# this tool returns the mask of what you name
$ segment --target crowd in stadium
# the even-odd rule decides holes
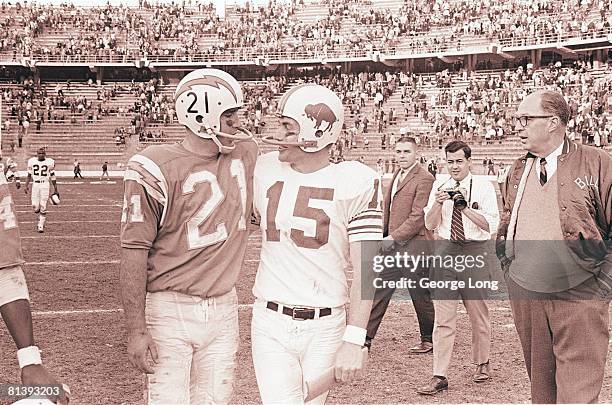
[[[5,17],[0,38],[0,51],[12,53],[14,58],[23,55],[32,55],[45,59],[51,57],[66,61],[80,61],[84,57],[122,57],[127,61],[144,54],[153,60],[160,57],[179,59],[219,57],[226,54],[251,58],[259,55],[280,54],[289,57],[296,54],[324,55],[334,50],[350,51],[410,49],[421,51],[451,47],[459,49],[471,43],[486,43],[503,40],[516,45],[529,42],[553,42],[566,35],[588,36],[610,30],[612,19],[609,1],[555,2],[540,1],[527,3],[520,0],[498,3],[481,0],[454,2],[446,0],[407,2],[395,11],[364,6],[364,2],[355,0],[326,0],[328,11],[315,21],[303,22],[294,14],[304,6],[294,2],[282,3],[270,2],[268,6],[237,8],[229,19],[220,20],[211,4],[194,6],[189,3],[151,4],[143,2],[140,8],[107,5],[101,8],[84,8],[69,4],[57,6],[32,3],[2,4],[2,13]],[[60,34],[58,43],[52,44],[42,41],[46,35]]]
[[[606,113],[612,106],[612,74],[596,80],[592,76],[590,67],[586,62],[578,61],[566,67],[558,63],[535,70],[531,64],[512,70],[508,69],[483,75],[469,75],[465,72],[453,73],[446,70],[433,75],[421,75],[399,72],[345,74],[321,71],[311,77],[270,76],[261,81],[244,83],[245,104],[244,121],[248,129],[259,135],[276,110],[277,97],[289,83],[314,82],[330,87],[339,95],[344,104],[347,115],[346,126],[335,150],[337,157],[341,159],[345,151],[355,148],[368,149],[370,141],[368,134],[379,134],[381,149],[392,148],[395,138],[408,132],[408,119],[416,117],[429,131],[410,131],[424,146],[434,149],[451,140],[463,140],[469,143],[501,143],[513,129],[508,107],[518,104],[534,88],[555,88],[562,91],[572,109],[573,117],[568,126],[569,136],[586,144],[605,146],[612,142],[611,124]],[[39,132],[45,121],[74,123],[97,120],[110,114],[133,115],[132,126],[126,132],[141,135],[149,123],[168,125],[176,121],[172,93],[159,91],[159,80],[155,77],[147,82],[133,82],[125,88],[116,84],[98,87],[96,99],[91,100],[84,96],[72,97],[65,96],[62,85],[58,84],[52,92],[45,86],[36,91],[32,79],[26,79],[20,89],[13,88],[3,91],[3,101],[10,104],[10,115],[3,123],[5,131],[15,124],[18,129],[19,145],[31,126]],[[133,106],[128,109],[112,107],[119,91],[126,89],[137,98]],[[389,105],[388,100],[394,94],[400,94],[401,104]],[[140,140],[157,139],[158,133],[153,132],[153,137],[142,136]]]

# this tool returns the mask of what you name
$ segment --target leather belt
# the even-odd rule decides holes
[[[320,308],[320,309],[300,307],[293,307],[282,306],[282,314],[290,316],[295,320],[308,320],[315,319],[321,317],[331,315],[333,309],[329,308]],[[278,312],[280,305],[277,303],[269,301],[265,307],[269,309]],[[316,315],[318,311],[318,317]]]
[[[35,180],[34,183],[45,183],[48,181],[46,180]]]

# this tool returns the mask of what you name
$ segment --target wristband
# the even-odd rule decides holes
[[[38,365],[42,364],[41,356],[39,348],[36,346],[29,346],[18,350],[17,355],[20,368],[23,368],[30,365]]]
[[[347,325],[342,339],[345,342],[355,344],[359,346],[364,346],[367,332],[366,329],[351,325]]]

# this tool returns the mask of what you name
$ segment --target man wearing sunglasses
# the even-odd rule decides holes
[[[562,94],[552,91],[538,91],[526,97],[520,105],[514,118],[515,129],[527,154],[515,161],[507,176],[504,197],[505,206],[497,237],[496,249],[506,278],[515,325],[522,345],[527,371],[531,379],[532,403],[591,403],[597,401],[602,385],[608,347],[609,304],[612,292],[612,158],[607,152],[575,143],[566,137],[567,125],[570,119],[570,109]]]

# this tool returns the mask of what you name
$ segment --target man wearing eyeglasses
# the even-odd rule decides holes
[[[527,96],[521,103],[514,118],[515,129],[527,154],[515,161],[507,177],[504,197],[505,205],[495,247],[506,278],[516,328],[519,335],[530,380],[533,403],[597,403],[603,380],[609,339],[609,304],[612,292],[612,157],[607,153],[592,147],[576,144],[565,136],[571,112],[562,94],[551,91],[540,91]]]

